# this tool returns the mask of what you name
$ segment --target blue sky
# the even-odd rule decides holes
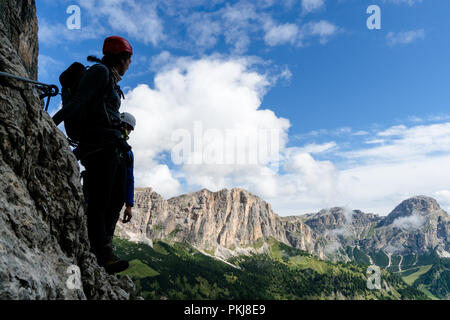
[[[138,116],[138,124],[131,140],[136,156],[136,178],[138,186],[152,187],[166,198],[206,187],[214,192],[223,188],[243,187],[269,201],[277,214],[284,215],[306,213],[332,206],[345,206],[385,215],[409,195],[425,194],[436,198],[444,208],[450,208],[450,147],[450,119],[448,110],[450,75],[450,20],[445,16],[450,10],[450,2],[443,0],[327,0],[189,1],[63,0],[59,1],[37,0],[37,12],[40,30],[39,80],[57,84],[59,74],[74,61],[86,62],[85,57],[91,53],[100,56],[103,39],[110,35],[123,35],[132,43],[135,53],[132,64],[121,84],[127,94],[121,108]],[[220,146],[226,130],[257,128],[279,133],[279,146],[265,158],[255,163],[206,163],[203,152],[203,161],[190,164],[173,161],[173,152],[181,146],[172,138],[182,131],[194,146],[198,141],[206,150],[210,146]],[[381,30],[369,30],[366,24],[368,7],[375,4],[381,8]],[[69,5],[78,5],[81,11],[80,30],[69,30],[65,22],[71,15],[65,12]],[[236,146],[238,154],[260,150],[264,142],[258,137],[258,146]],[[195,136],[196,125],[204,130],[217,130],[216,134],[199,140]],[[50,107],[51,114],[60,106],[56,98]],[[228,155],[230,150],[223,146],[220,151]]]

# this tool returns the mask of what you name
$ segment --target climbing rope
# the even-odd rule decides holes
[[[47,96],[47,102],[45,106],[45,111],[48,111],[48,108],[51,97],[53,97],[59,94],[59,88],[55,85],[51,85],[28,79],[3,72],[0,72],[0,76],[1,76],[29,83],[36,85],[39,90],[41,90],[40,99],[45,99]]]

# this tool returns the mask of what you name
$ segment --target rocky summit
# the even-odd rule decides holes
[[[215,192],[205,189],[165,200],[152,189],[137,189],[135,214],[133,223],[125,225],[119,223],[117,232],[118,236],[132,241],[152,243],[156,239],[177,242],[186,242],[207,253],[226,259],[232,256],[254,252],[263,251],[266,243],[271,237],[290,246],[315,254],[321,258],[333,260],[347,261],[351,259],[346,251],[346,247],[355,247],[365,252],[384,251],[389,255],[396,254],[425,254],[434,250],[444,257],[449,256],[450,248],[449,236],[450,232],[450,217],[432,198],[420,196],[405,200],[386,217],[381,217],[376,214],[342,208],[324,209],[317,213],[302,216],[280,217],[274,213],[269,203],[241,188],[225,189]]]
[[[400,204],[384,219],[380,222],[380,226],[384,226],[389,225],[393,223],[398,219],[404,217],[410,217],[415,215],[420,216],[426,216],[431,213],[435,212],[442,211],[439,205],[435,199],[425,196],[418,196],[404,201]]]
[[[49,115],[45,112],[38,93],[34,87],[19,81],[0,78],[0,277],[0,299],[129,299],[135,287],[129,277],[118,278],[107,274],[97,263],[95,256],[90,253],[79,173],[79,167],[63,133],[57,129]],[[38,41],[37,36],[38,25],[36,15],[35,2],[31,0],[1,0],[0,5],[0,71],[35,80],[37,76]]]

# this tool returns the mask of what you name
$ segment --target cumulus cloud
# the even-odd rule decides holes
[[[269,175],[261,175],[261,170],[270,170],[270,163],[277,160],[280,149],[285,145],[290,124],[287,119],[279,118],[270,110],[261,109],[261,100],[269,83],[266,76],[250,70],[250,60],[243,59],[237,60],[210,57],[198,60],[182,59],[156,75],[154,90],[146,85],[141,85],[128,92],[122,108],[135,115],[139,122],[130,142],[134,147],[136,155],[136,170],[144,172],[137,175],[137,185],[154,186],[156,190],[162,189],[155,184],[164,185],[164,179],[154,180],[147,172],[154,170],[155,163],[154,159],[160,154],[165,152],[170,154],[172,158],[181,157],[183,161],[177,163],[187,184],[215,189],[225,187],[235,187],[234,183],[256,185],[263,179],[270,181]],[[173,177],[166,173],[162,177],[169,179],[174,187],[166,194],[175,195],[176,190]],[[263,142],[252,144],[252,140],[243,141],[242,137],[256,138]],[[266,133],[276,132],[275,140],[260,135]],[[257,163],[248,161],[251,156],[256,156]],[[230,144],[225,144],[228,132],[231,138]],[[261,149],[268,146],[270,150],[261,154]],[[271,142],[276,142],[276,148],[272,150]],[[243,158],[243,162],[239,163],[239,158]],[[228,162],[229,155],[234,155]]]
[[[329,161],[321,161],[314,159],[311,154],[296,148],[288,148],[285,153],[285,161],[284,168],[287,173],[282,179],[288,180],[290,178],[296,181],[296,185],[295,194],[298,195],[322,198],[323,203],[326,203],[326,199],[334,198],[336,193],[336,183],[338,179],[338,172],[333,164]],[[284,192],[285,191],[281,191],[280,194]]]
[[[388,33],[386,38],[389,45],[392,46],[400,44],[406,45],[420,39],[424,39],[426,34],[424,30],[422,29],[418,29],[420,30],[414,30],[403,32],[394,33],[396,32],[390,32]]]
[[[146,164],[147,170],[136,170],[135,177],[136,181],[148,181],[148,185],[147,183],[146,186],[150,186],[155,188],[159,194],[167,198],[182,193],[182,188],[181,184],[178,180],[173,174],[170,170],[167,165],[163,164],[159,164],[149,159]]]
[[[162,68],[155,78],[155,88],[142,84],[127,93],[121,109],[136,115],[137,125],[130,140],[135,152],[136,186],[152,186],[167,198],[183,192],[207,188],[214,191],[224,188],[243,187],[269,201],[281,197],[308,198],[323,204],[335,194],[337,171],[331,161],[319,161],[312,155],[326,153],[336,147],[336,143],[311,144],[301,148],[286,148],[290,121],[278,116],[272,111],[261,106],[263,96],[271,84],[269,76],[253,70],[251,59],[211,56],[196,60],[187,58],[178,59],[166,54],[158,62],[166,61],[169,65]]]

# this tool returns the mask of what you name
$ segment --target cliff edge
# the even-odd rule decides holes
[[[65,137],[56,127],[51,118],[43,109],[43,105],[35,88],[25,83],[0,77],[0,299],[128,299],[133,296],[134,285],[128,277],[119,278],[107,274],[97,263],[95,256],[90,253],[78,166]],[[38,25],[34,0],[2,0],[0,4],[0,71],[32,79],[37,79],[38,39]]]

